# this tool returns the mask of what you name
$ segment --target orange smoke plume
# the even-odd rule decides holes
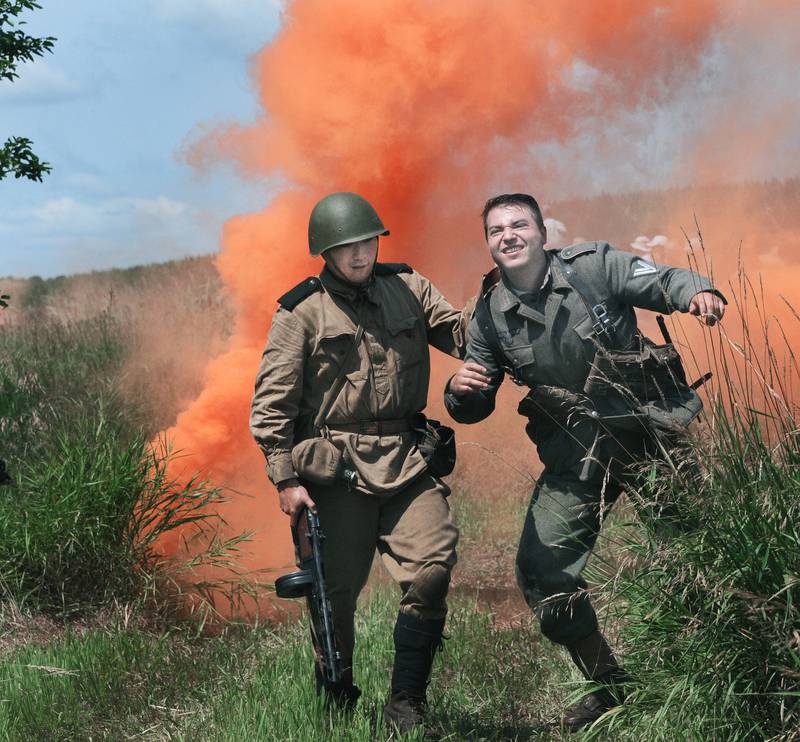
[[[478,214],[487,196],[519,189],[548,197],[547,173],[535,170],[530,145],[551,141],[562,142],[576,134],[578,125],[659,97],[690,79],[722,12],[719,0],[674,1],[612,0],[601,3],[572,0],[556,3],[533,3],[528,0],[442,0],[434,3],[421,0],[297,0],[286,6],[281,32],[254,60],[253,70],[264,114],[252,126],[228,125],[210,133],[192,147],[189,159],[200,168],[222,159],[235,162],[246,177],[276,179],[286,186],[263,211],[230,219],[224,230],[217,266],[236,306],[236,325],[229,351],[208,365],[205,389],[168,432],[176,449],[188,454],[175,463],[188,473],[204,471],[215,483],[253,495],[233,500],[222,514],[233,530],[258,529],[245,565],[257,568],[290,563],[288,523],[264,474],[262,457],[247,431],[248,409],[255,373],[278,296],[321,267],[307,256],[306,227],[312,204],[336,189],[360,192],[374,204],[393,234],[381,242],[381,259],[407,261],[434,281],[457,306],[473,293],[488,263]],[[513,428],[513,461],[530,468],[533,450],[523,439],[521,420],[501,427],[496,419],[477,429],[463,429],[461,438],[507,440]],[[454,364],[438,357],[430,393],[432,415],[441,415],[441,385]]]

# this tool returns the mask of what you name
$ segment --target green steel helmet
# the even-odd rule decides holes
[[[318,256],[333,247],[370,238],[389,234],[377,213],[368,201],[355,193],[347,192],[339,192],[328,195],[318,202],[312,211],[309,221],[308,235],[309,239],[309,249],[312,256]]]

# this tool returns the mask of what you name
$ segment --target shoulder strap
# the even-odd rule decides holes
[[[496,267],[484,275],[475,310],[475,315],[484,338],[497,363],[501,368],[512,380],[515,384],[524,385],[517,373],[517,369],[509,363],[502,347],[494,320],[491,314],[490,303],[491,294],[500,279],[500,269]]]
[[[558,267],[564,277],[580,297],[588,311],[593,323],[593,329],[598,339],[606,348],[613,349],[617,340],[612,316],[609,311],[607,301],[607,295],[603,296],[599,293],[576,272],[573,266],[565,260],[558,251],[553,251],[554,262]]]
[[[412,273],[413,269],[408,264],[402,263],[376,263],[374,267],[374,273],[379,276],[392,275],[400,273]]]
[[[322,285],[318,277],[309,277],[281,296],[278,300],[280,306],[290,311],[307,298],[313,294],[322,290]]]
[[[332,384],[324,398],[319,410],[313,421],[313,426],[315,431],[321,430],[325,423],[326,418],[331,406],[341,390],[345,379],[345,371],[348,362],[353,353],[358,347],[363,337],[364,329],[363,324],[359,324],[353,342],[342,359],[337,377]]]

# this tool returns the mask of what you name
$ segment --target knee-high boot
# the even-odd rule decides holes
[[[423,725],[427,708],[426,691],[435,653],[442,646],[442,637],[445,619],[421,619],[400,612],[394,630],[395,658],[391,686],[391,696],[383,711],[384,723],[397,729],[402,733]]]
[[[610,709],[621,704],[624,700],[625,694],[624,686],[630,679],[617,662],[610,647],[602,634],[597,630],[578,642],[568,646],[571,657],[578,668],[587,680],[593,680],[601,687],[587,694],[565,712],[563,719],[564,726],[571,731],[576,731],[589,725]]]

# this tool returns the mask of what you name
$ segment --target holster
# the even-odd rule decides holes
[[[430,474],[436,477],[443,477],[448,475],[453,471],[456,461],[456,454],[455,431],[436,420],[430,419],[420,412],[412,415],[411,426],[415,434],[417,447],[426,463]]]

